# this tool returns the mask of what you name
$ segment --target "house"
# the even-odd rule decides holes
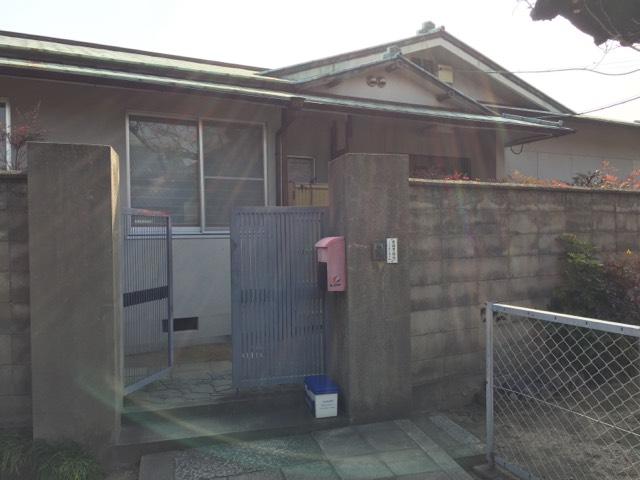
[[[593,168],[604,158],[630,170],[638,152],[636,125],[575,117],[570,110],[510,73],[494,63],[440,28],[430,29],[406,39],[303,64],[273,70],[6,32],[0,34],[0,111],[10,132],[34,132],[48,143],[17,149],[12,135],[2,137],[5,165],[27,168],[29,189],[24,175],[0,175],[0,206],[16,207],[3,213],[7,240],[0,305],[9,333],[0,332],[0,345],[11,344],[11,356],[1,357],[0,415],[29,412],[33,403],[34,433],[43,436],[73,432],[87,417],[103,425],[101,441],[120,442],[122,403],[127,340],[117,311],[169,298],[169,284],[173,285],[174,342],[179,348],[205,346],[207,368],[227,369],[205,387],[232,392],[228,362],[233,294],[261,300],[254,313],[284,305],[270,320],[321,318],[298,329],[306,345],[281,334],[269,346],[280,365],[290,366],[310,351],[320,363],[328,358],[340,387],[350,396],[353,415],[390,416],[406,409],[411,399],[467,399],[480,383],[483,351],[478,313],[481,302],[508,299],[523,305],[542,299],[557,282],[555,237],[566,231],[589,232],[596,243],[623,251],[638,244],[636,211],[630,193],[607,194],[591,211],[589,191],[556,192],[522,187],[420,181],[420,177],[444,177],[458,173],[489,180],[502,178],[514,168],[533,175],[561,176]],[[266,239],[297,246],[276,252],[275,265],[251,261],[268,257],[255,248],[266,228],[248,229],[254,256],[240,254],[231,240],[233,208],[326,205],[328,185],[332,184],[332,235],[344,235],[347,249],[359,249],[359,255],[347,255],[348,288],[334,312],[331,348],[324,349],[323,299],[317,286],[313,246],[321,232],[289,238],[285,228]],[[116,239],[114,216],[120,206],[166,212],[159,224],[147,219]],[[136,228],[147,226],[150,240],[167,250],[150,262],[142,250],[133,262],[119,251],[118,241],[137,243]],[[167,282],[120,290],[117,258],[142,273],[161,270]],[[233,254],[266,273],[244,290],[231,287]],[[313,297],[295,314],[280,288],[286,281]],[[361,246],[379,245],[384,238],[397,247],[395,261],[386,262]],[[169,307],[152,313],[156,338],[167,342]],[[253,346],[239,358],[261,368],[269,355]],[[288,223],[304,230],[326,211],[314,208],[315,220]],[[293,265],[306,265],[304,282],[295,282]],[[139,363],[145,383],[160,378]],[[291,209],[261,208],[262,214],[286,215]],[[293,252],[305,258],[297,264],[285,256]],[[173,257],[173,283],[168,278],[170,253]],[[255,367],[253,380],[265,380]],[[454,395],[442,385],[455,383]]]
[[[475,178],[501,178],[516,170],[531,176],[569,180],[577,173],[595,169],[606,159],[623,174],[640,167],[640,125],[574,116],[571,110],[515,76],[441,28],[431,28],[403,40],[283,68],[267,69],[7,32],[0,33],[0,118],[8,125],[20,123],[20,113],[39,106],[39,123],[49,141],[112,145],[119,154],[127,180],[123,192],[131,206],[163,210],[172,213],[175,237],[176,318],[197,318],[198,331],[180,331],[178,342],[206,343],[229,334],[229,212],[234,206],[325,204],[328,161],[344,152],[409,153],[414,176],[460,172]],[[4,141],[2,159],[13,155],[10,146]],[[203,295],[193,287],[207,283],[212,287]]]

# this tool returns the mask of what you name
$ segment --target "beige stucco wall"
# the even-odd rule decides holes
[[[46,140],[54,142],[111,145],[121,158],[121,172],[126,175],[126,117],[128,112],[158,115],[185,115],[189,117],[233,118],[265,123],[267,128],[267,172],[269,204],[275,204],[275,134],[280,122],[280,112],[278,108],[203,96],[166,93],[4,77],[0,77],[0,96],[9,99],[14,119],[18,117],[17,110],[27,111],[40,101],[40,122],[46,130]],[[175,285],[175,317],[200,316],[200,330],[196,332],[176,332],[176,342],[202,342],[230,333],[229,235],[205,235],[185,236],[177,235],[174,241]],[[127,201],[127,177],[122,176],[123,198]]]
[[[399,102],[427,106],[441,107],[444,105],[436,99],[436,95],[426,87],[426,81],[409,78],[410,74],[401,70],[390,72],[383,68],[371,69],[360,75],[342,80],[338,85],[332,87],[322,86],[312,89],[322,95],[333,95],[362,98],[370,100]],[[369,86],[367,82],[367,77],[384,78],[386,82],[385,87]]]
[[[316,178],[318,183],[328,183],[328,164],[331,159],[331,130],[333,122],[337,124],[340,132],[343,137],[344,122],[346,121],[346,116],[317,112],[300,112],[287,131],[286,140],[286,151],[289,156],[309,156],[315,159]]]
[[[565,121],[566,125],[576,130],[575,134],[525,145],[520,154],[520,147],[505,148],[506,173],[510,174],[515,170],[527,175],[539,178],[569,181],[578,173],[584,173],[600,168],[603,160],[610,162],[611,166],[618,170],[619,175],[625,176],[634,169],[640,168],[640,127],[581,121]]]
[[[433,155],[455,157],[466,157],[470,159],[471,176],[481,178],[489,178],[495,176],[496,144],[496,138],[494,132],[483,132],[472,129],[462,129],[445,126],[430,125],[425,123],[377,118],[365,118],[355,117],[353,124],[353,137],[350,151],[364,153],[395,153]]]
[[[470,158],[472,177],[491,178],[495,176],[497,158],[496,149],[496,135],[492,132],[482,132],[472,129],[463,129],[404,120],[372,117],[365,117],[354,115],[351,122],[351,137],[349,141],[349,152],[429,155]],[[327,166],[331,158],[330,144],[331,126],[333,122],[337,122],[340,148],[344,147],[344,132],[346,116],[323,114],[315,112],[302,112],[290,126],[287,133],[287,151],[289,155],[313,156],[316,160],[316,170],[318,182],[327,182]]]

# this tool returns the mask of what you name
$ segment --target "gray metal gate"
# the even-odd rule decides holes
[[[231,227],[232,342],[233,346],[233,383],[236,388],[300,382],[303,376],[324,373],[325,318],[324,293],[318,285],[317,263],[314,245],[324,235],[325,209],[308,207],[249,207],[235,210],[232,216]]]
[[[122,266],[123,338],[124,359],[123,363],[124,395],[131,393],[167,374],[173,362],[172,342],[173,328],[172,305],[172,265],[171,220],[167,213],[136,209],[124,209],[122,217],[123,258]]]

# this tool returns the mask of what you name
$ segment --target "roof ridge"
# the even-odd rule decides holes
[[[384,50],[391,46],[395,46],[399,44],[407,45],[413,43],[429,38],[435,37],[440,33],[445,31],[443,26],[431,31],[415,35],[401,39],[380,44],[351,51],[333,55],[313,60],[273,69],[269,69],[259,72],[262,75],[300,70],[304,66],[318,63],[323,64],[329,63],[333,60],[346,57],[359,56],[368,52],[373,52],[379,50]]]

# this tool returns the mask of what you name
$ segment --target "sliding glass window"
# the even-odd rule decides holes
[[[203,122],[204,195],[205,215],[205,225],[207,229],[228,226],[233,207],[264,205],[263,128],[259,125],[219,122]]]
[[[201,231],[228,231],[232,208],[240,206],[259,206],[265,204],[264,159],[264,133],[262,125],[245,123],[207,120],[197,121],[168,120],[131,116],[129,120],[130,188],[132,207],[170,211],[175,227],[196,227]]]
[[[130,182],[132,207],[165,211],[171,214],[173,225],[178,226],[196,226],[200,225],[198,180],[199,176],[198,123],[172,120],[160,120],[142,117],[131,117],[129,123]]]

